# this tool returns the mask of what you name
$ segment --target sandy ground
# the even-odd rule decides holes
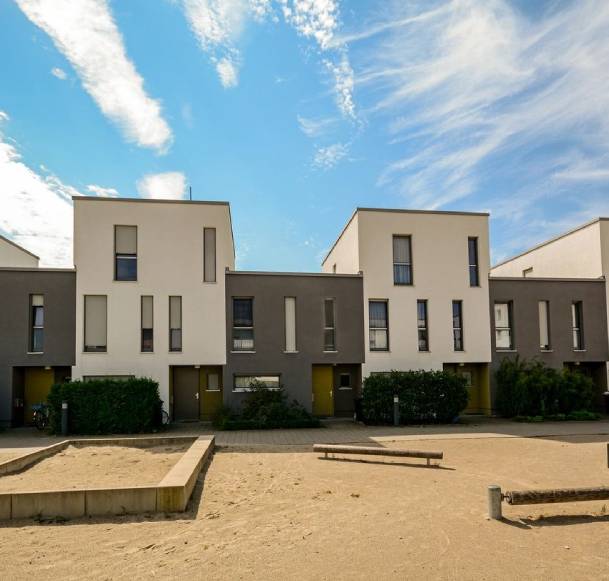
[[[158,484],[187,448],[188,444],[177,444],[142,448],[121,446],[99,446],[81,447],[69,446],[64,450],[45,459],[18,473],[0,476],[0,492],[67,489],[91,486],[100,487],[113,485],[121,486]]]
[[[493,483],[509,488],[589,486],[609,483],[604,437],[585,436],[561,439],[461,439],[415,442],[418,449],[442,449],[446,455],[441,468],[426,468],[416,459],[408,466],[380,459],[371,462],[322,460],[305,448],[280,448],[227,449],[216,452],[203,482],[201,477],[188,513],[177,516],[150,516],[79,520],[63,523],[12,522],[0,525],[0,560],[3,580],[41,574],[46,579],[176,579],[363,579],[609,579],[609,522],[602,502],[505,508],[506,522],[486,520],[486,486]],[[387,444],[392,447],[414,447],[412,441]]]

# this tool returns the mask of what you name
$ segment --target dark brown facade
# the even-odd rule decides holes
[[[606,390],[607,380],[606,362],[609,358],[605,284],[604,279],[496,278],[491,276],[489,287],[490,296],[492,357],[491,372],[491,401],[493,406],[496,388],[495,373],[504,358],[519,356],[528,359],[536,359],[553,368],[573,367],[593,377],[599,388],[599,392]],[[511,320],[510,324],[512,348],[498,348],[495,318],[495,306],[499,303],[509,304]],[[574,345],[574,335],[572,306],[576,302],[581,308],[580,349]],[[548,336],[547,345],[540,345],[545,341],[540,330],[540,301],[547,301],[548,325]]]
[[[75,356],[75,272],[70,270],[48,269],[18,269],[0,268],[0,425],[20,425],[27,422],[30,413],[29,404],[32,398],[37,399],[53,383],[64,379],[70,375]],[[32,348],[32,328],[31,299],[33,295],[43,296],[44,305],[42,349],[35,354]]]
[[[227,360],[224,372],[224,404],[238,408],[248,394],[236,387],[236,378],[240,376],[279,376],[280,382],[290,399],[295,399],[307,409],[316,413],[314,386],[332,393],[319,394],[317,405],[321,405],[321,397],[332,398],[326,402],[332,411],[318,411],[318,415],[352,416],[354,411],[354,401],[361,389],[361,365],[364,359],[363,279],[359,275],[251,273],[227,272],[226,281]],[[250,352],[235,351],[233,341],[233,298],[252,298],[254,347]],[[324,350],[324,303],[326,299],[334,299],[335,350]],[[295,327],[296,347],[293,352],[286,352],[286,332],[285,297],[295,298]]]

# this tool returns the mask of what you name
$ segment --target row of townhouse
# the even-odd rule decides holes
[[[282,385],[290,396],[318,416],[352,416],[365,376],[396,370],[420,369],[451,370],[467,378],[470,395],[468,413],[492,413],[495,395],[493,372],[505,356],[537,357],[556,368],[573,366],[594,377],[601,393],[607,386],[608,335],[606,269],[547,272],[531,255],[522,270],[517,258],[490,271],[488,213],[357,209],[328,253],[319,273],[236,272],[230,207],[227,203],[74,197],[74,269],[39,269],[37,258],[4,238],[0,245],[0,424],[21,425],[31,420],[31,405],[44,399],[53,382],[75,379],[144,376],[158,380],[161,397],[173,420],[210,419],[221,404],[239,408],[254,379],[272,388]],[[579,256],[600,255],[600,264],[609,265],[609,238],[598,238],[601,248],[578,247]]]

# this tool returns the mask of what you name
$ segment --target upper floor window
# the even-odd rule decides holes
[[[453,337],[453,347],[455,351],[464,351],[463,340],[463,314],[462,301],[458,300],[453,300],[452,305],[452,315]]]
[[[388,351],[389,347],[388,338],[388,302],[385,300],[371,300],[369,303],[369,347],[371,351]]]
[[[478,237],[468,237],[468,254],[469,272],[469,276],[470,286],[479,286],[479,268],[478,245]]]
[[[85,315],[84,318],[84,351],[89,352],[107,352],[107,295],[85,295],[84,300]]]
[[[326,298],[324,301],[324,351],[336,351],[335,322],[335,300],[332,298]]]
[[[116,225],[114,230],[115,240],[115,281],[137,281],[137,226],[128,226]]]
[[[494,307],[495,329],[495,333],[496,349],[513,349],[514,346],[512,332],[512,303],[508,302],[501,303],[495,303]]]
[[[418,351],[429,351],[428,315],[427,308],[427,300],[417,300],[417,317],[418,339]]]
[[[233,334],[232,338],[234,351],[254,351],[254,334],[253,311],[253,298],[233,298]]]
[[[550,338],[549,315],[549,301],[544,300],[538,302],[539,318],[540,349],[545,350],[550,349]]]
[[[395,285],[411,285],[412,281],[411,241],[411,236],[403,236],[393,235],[393,276]]]
[[[35,353],[42,353],[44,346],[44,299],[43,295],[30,295],[30,332],[29,351]]]
[[[583,324],[583,305],[581,301],[576,301],[572,303],[572,325],[573,347],[576,350],[584,350]]]
[[[153,352],[153,296],[141,296],[141,352]]]
[[[169,296],[169,351],[176,352],[182,351],[182,296]]]
[[[285,352],[296,352],[297,349],[296,344],[296,297],[285,297],[284,302],[285,330]]]
[[[216,228],[204,228],[204,282],[216,282]]]

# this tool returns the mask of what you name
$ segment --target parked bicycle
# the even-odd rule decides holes
[[[49,406],[43,403],[40,403],[32,405],[33,415],[33,422],[37,429],[42,431],[45,430],[48,425],[49,421]]]

